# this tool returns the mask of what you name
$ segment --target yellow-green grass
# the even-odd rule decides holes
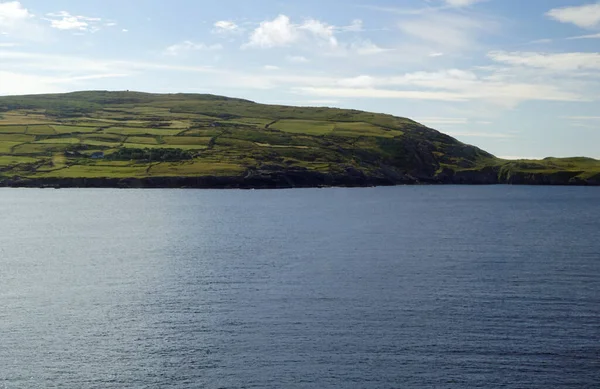
[[[51,126],[47,125],[31,125],[27,127],[26,134],[33,135],[54,135],[57,133],[56,132]]]
[[[157,138],[149,136],[145,137],[141,136],[131,136],[126,138],[126,143],[143,144],[147,144],[154,145],[158,144]]]
[[[33,143],[24,143],[26,144],[21,144],[13,148],[13,153],[18,155],[27,154],[47,154],[52,152],[63,151],[69,147],[69,144],[55,144]]]
[[[59,134],[78,133],[89,133],[97,131],[98,127],[82,126],[54,125],[50,126],[55,130],[55,132]]]
[[[325,135],[330,134],[334,129],[335,123],[321,121],[303,120],[280,120],[269,127],[271,128],[290,133],[296,134]]]
[[[32,157],[18,156],[0,156],[0,166],[13,166],[21,164],[29,164],[34,163],[39,161],[40,160]]]
[[[210,137],[186,136],[166,136],[162,138],[165,144],[172,145],[208,145],[208,144],[212,138]]]
[[[113,127],[103,130],[104,133],[126,135],[154,135],[171,136],[179,134],[182,130],[165,129],[153,128],[144,128],[122,127]]]
[[[146,166],[127,166],[115,165],[111,166],[103,165],[74,165],[67,168],[53,171],[35,174],[34,177],[63,178],[128,178],[143,177],[147,176],[146,172],[147,168]]]
[[[13,152],[13,148],[17,147],[17,146],[22,144],[22,142],[12,142],[2,141],[4,142],[0,142],[0,153],[6,154],[11,153]]]
[[[65,167],[67,163],[67,159],[64,153],[55,153],[52,158],[52,162],[55,168],[60,168]]]
[[[0,125],[0,133],[25,133],[27,126],[25,125]]]
[[[392,138],[396,136],[401,136],[403,132],[395,130],[387,130],[381,127],[373,125],[369,123],[361,122],[336,122],[332,135],[356,137],[361,136],[366,136],[385,137]]]
[[[244,172],[245,168],[242,166],[231,163],[227,163],[211,161],[195,161],[191,162],[161,163],[154,166],[150,169],[150,174],[153,176],[194,176],[217,175],[238,175]]]
[[[170,126],[167,128],[174,129],[186,129],[190,127],[190,121],[188,121],[174,120],[170,122]]]
[[[15,111],[13,112],[3,113],[0,119],[0,124],[10,124],[14,125],[23,124],[31,125],[36,124],[50,124],[54,122],[54,121],[48,118],[43,114],[26,114]]]
[[[34,142],[36,143],[57,144],[77,144],[81,142],[82,141],[78,138],[74,137],[51,137],[53,138],[48,138]]]

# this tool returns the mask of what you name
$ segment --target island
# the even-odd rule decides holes
[[[505,160],[407,118],[355,110],[320,107],[298,107],[261,104],[246,100],[205,94],[155,94],[136,92],[87,91],[74,93],[0,97],[0,187],[19,187],[214,188],[284,188],[341,186],[352,187],[415,184],[519,184],[542,185],[600,185],[600,161],[589,158],[548,158],[541,160]]]

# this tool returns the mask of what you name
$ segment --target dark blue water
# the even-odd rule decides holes
[[[0,190],[0,388],[586,388],[600,388],[600,188],[518,187],[454,187],[450,186],[268,191],[116,190]]]

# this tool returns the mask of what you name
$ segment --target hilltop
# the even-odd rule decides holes
[[[519,184],[561,184],[600,185],[600,161],[586,158],[548,159],[537,161],[507,161],[406,118],[360,111],[320,107],[296,107],[260,104],[246,100],[201,94],[153,94],[134,92],[91,91],[58,94],[0,97],[0,186],[115,187],[225,187],[248,188],[390,185],[427,183],[484,184],[510,183]]]

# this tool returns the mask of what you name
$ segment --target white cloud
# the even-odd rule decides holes
[[[347,88],[370,88],[374,87],[377,81],[374,77],[366,75],[357,76],[357,77],[341,79],[337,83],[339,86]]]
[[[220,34],[224,34],[237,33],[241,31],[240,27],[234,22],[232,21],[221,20],[223,21],[218,21],[214,23],[214,26],[213,33]]]
[[[290,56],[290,55],[286,57],[286,59],[287,61],[295,63],[306,63],[310,61],[305,57],[303,56]]]
[[[259,27],[255,29],[250,38],[250,41],[244,46],[248,47],[265,48],[281,47],[288,46],[298,40],[299,38],[297,27],[292,24],[289,17],[284,15],[279,15],[274,20],[261,22]]]
[[[7,48],[20,46],[17,43],[7,42],[4,43],[0,42],[0,48]]]
[[[312,34],[316,38],[319,43],[324,43],[334,47],[338,46],[338,41],[335,36],[335,27],[319,21],[317,20],[311,19],[306,21],[297,28],[300,30],[305,30]]]
[[[270,21],[264,21],[252,32],[249,42],[243,46],[247,48],[261,48],[266,49],[280,47],[287,47],[297,43],[302,43],[321,46],[338,47],[338,41],[335,35],[336,27],[311,18],[300,24],[293,24],[287,15],[280,15]]]
[[[33,17],[35,15],[31,14],[26,8],[25,9],[19,1],[0,2],[0,28],[10,28],[26,21]]]
[[[591,28],[600,27],[600,2],[593,4],[587,4],[579,6],[564,7],[552,9],[546,13],[547,16],[562,23],[571,23],[583,28]]]
[[[129,30],[127,29],[122,29],[122,32],[125,33],[129,32]]]
[[[272,71],[280,70],[280,67],[273,65],[266,65],[262,68],[265,70]]]
[[[0,2],[0,35],[7,36],[12,36],[18,39],[36,40],[37,41],[44,40],[45,36],[43,29],[35,22],[35,16],[31,13],[18,1],[10,1],[8,2]]]
[[[379,54],[392,51],[396,49],[389,49],[383,48],[375,44],[369,40],[362,40],[351,43],[348,47],[349,51],[357,53],[359,55],[372,55]]]
[[[223,47],[219,44],[207,45],[203,43],[195,43],[191,41],[185,41],[180,43],[172,45],[165,49],[164,53],[165,55],[176,56],[189,52],[194,51],[212,51],[221,50]]]
[[[600,53],[573,52],[569,53],[550,53],[528,52],[515,52],[494,51],[487,55],[494,61],[512,65],[532,67],[537,68],[541,68],[558,71],[595,70],[600,70]]]
[[[47,14],[45,20],[50,21],[51,27],[60,30],[73,30],[83,32],[96,32],[99,30],[102,19],[98,18],[71,15],[68,11],[61,11],[60,12]]]

